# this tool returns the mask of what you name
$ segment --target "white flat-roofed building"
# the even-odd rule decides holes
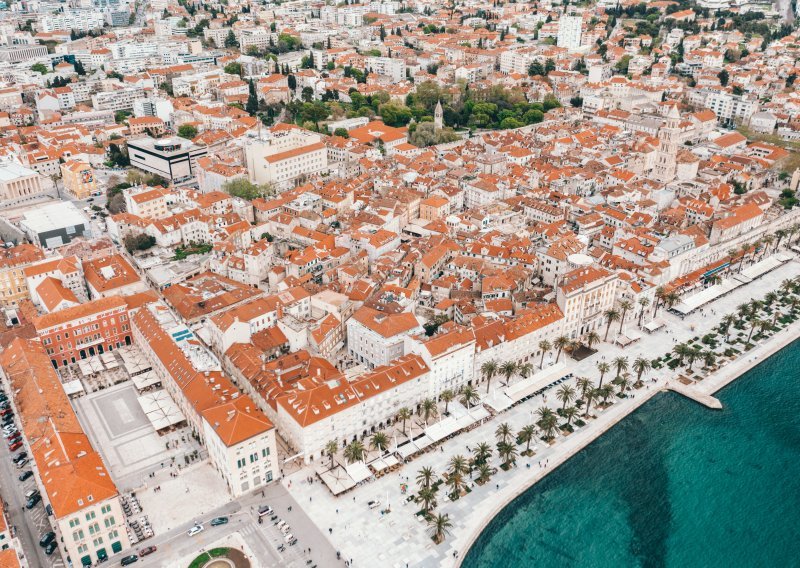
[[[26,212],[20,223],[20,227],[26,234],[31,241],[45,248],[54,248],[70,242],[77,237],[91,236],[90,226],[88,221],[81,211],[71,202],[58,202],[39,206]]]
[[[311,175],[322,173],[328,171],[327,148],[320,135],[293,125],[279,124],[263,134],[246,138],[244,147],[246,164],[250,180],[259,184],[274,184],[283,189],[292,187],[297,181]]]

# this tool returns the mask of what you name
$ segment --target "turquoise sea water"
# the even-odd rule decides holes
[[[666,392],[653,399],[504,509],[487,527],[465,558],[464,568],[505,567],[610,567],[687,568],[777,567],[800,566],[800,341],[795,342],[715,395],[724,403],[723,411],[711,411],[676,394]]]

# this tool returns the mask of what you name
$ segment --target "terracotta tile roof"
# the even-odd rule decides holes
[[[49,359],[37,341],[16,339],[0,357],[0,364],[11,382],[23,432],[28,441],[42,481],[42,486],[53,509],[55,517],[59,519],[72,514],[93,503],[101,502],[119,495],[116,487],[98,454],[83,431]]]
[[[234,305],[260,295],[261,291],[222,276],[209,272],[204,272],[180,284],[173,285],[164,291],[163,295],[185,320],[192,320]]]
[[[113,296],[112,297],[102,298],[52,313],[34,319],[34,325],[39,332],[52,327],[106,311],[114,310],[120,308],[127,309],[127,304],[124,297]]]
[[[416,317],[412,313],[406,312],[395,314],[387,314],[366,306],[364,306],[353,314],[353,319],[366,327],[382,336],[387,338],[411,331],[421,326]]]
[[[87,283],[99,293],[129,285],[140,281],[140,279],[135,271],[128,261],[120,254],[110,256],[86,262],[83,263],[84,274]]]
[[[45,308],[49,312],[53,312],[62,302],[66,301],[75,304],[79,304],[78,299],[70,289],[64,287],[61,281],[51,277],[46,277],[36,288],[36,292]]]

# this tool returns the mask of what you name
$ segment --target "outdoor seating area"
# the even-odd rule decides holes
[[[149,392],[136,398],[142,409],[157,433],[162,434],[176,427],[185,425],[186,419],[172,398],[166,390],[159,390]]]

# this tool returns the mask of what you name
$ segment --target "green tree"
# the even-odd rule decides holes
[[[47,74],[50,70],[49,68],[42,63],[37,63],[33,65],[30,67],[31,71],[37,72],[43,75]]]
[[[227,64],[224,68],[224,72],[228,74],[242,76],[243,71],[241,63],[237,62],[232,62]]]
[[[384,123],[389,126],[396,127],[401,127],[408,124],[412,117],[412,112],[406,107],[392,103],[381,105],[379,113]]]
[[[252,78],[249,82],[249,90],[247,102],[245,108],[246,112],[252,116],[254,116],[258,111],[258,99],[255,82]]]
[[[449,518],[449,515],[445,514],[440,514],[428,520],[428,525],[431,535],[431,537],[437,544],[442,542],[452,527],[452,523]]]
[[[230,30],[225,39],[224,44],[225,48],[239,48],[239,43],[233,31],[234,30]]]
[[[181,137],[187,139],[194,139],[198,135],[198,131],[196,127],[190,124],[184,124],[179,127],[177,133]]]
[[[241,198],[250,201],[257,198],[273,196],[275,193],[274,187],[267,184],[261,185],[257,185],[249,181],[247,178],[241,177],[226,182],[222,187],[222,190],[233,196]]]
[[[727,85],[729,81],[729,74],[727,70],[723,69],[716,75],[719,79],[722,86],[727,86]]]
[[[346,460],[351,464],[358,461],[362,461],[365,453],[365,449],[363,444],[359,441],[355,440],[345,447],[343,455]]]

